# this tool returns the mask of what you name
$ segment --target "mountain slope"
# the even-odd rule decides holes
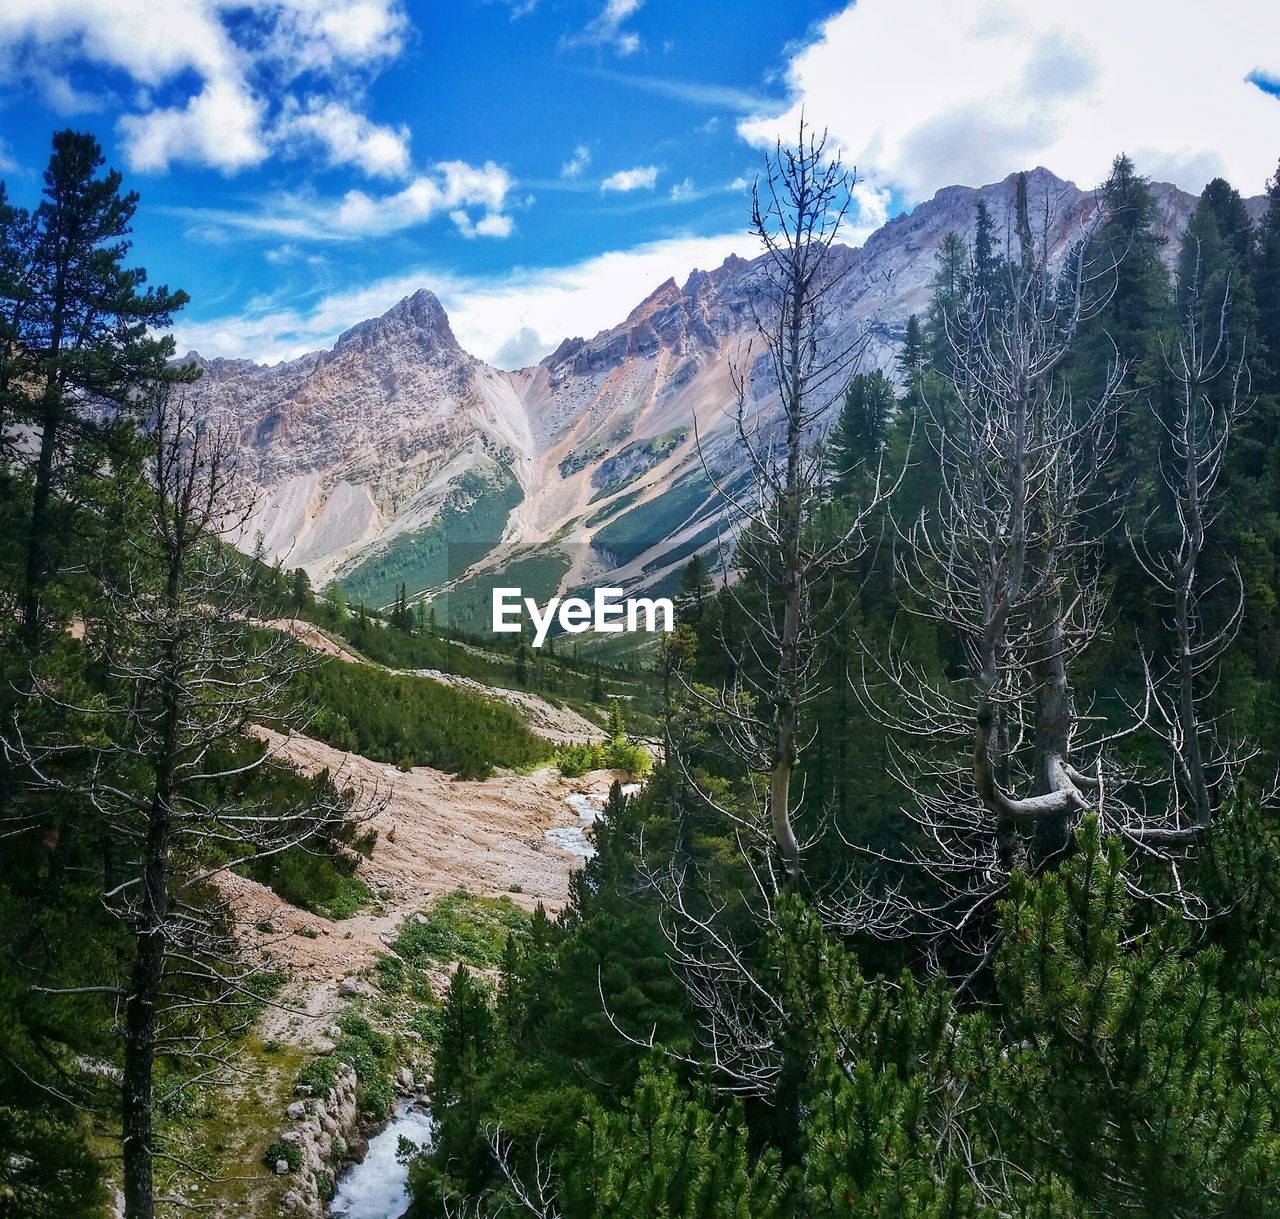
[[[740,477],[733,440],[734,370],[745,367],[756,330],[752,307],[765,273],[764,261],[730,257],[720,267],[661,284],[618,325],[589,339],[570,338],[535,367],[510,373],[492,368],[460,349],[437,298],[423,290],[342,335],[332,350],[269,368],[236,361],[200,361],[207,373],[193,390],[212,411],[227,411],[239,427],[260,502],[239,543],[250,549],[259,533],[268,557],[305,568],[318,585],[337,577],[356,596],[385,603],[403,579],[412,594],[453,586],[473,617],[486,571],[535,567],[545,593],[602,579],[629,587],[657,583],[715,539],[723,502],[715,487]],[[938,249],[949,232],[972,235],[979,199],[991,209],[997,234],[1011,235],[1016,175],[982,188],[952,187],[882,227],[857,249],[837,245],[831,252],[839,282],[829,301],[832,342],[868,334],[864,366],[890,368],[908,316],[927,309]],[[1039,168],[1028,175],[1031,204],[1056,252],[1073,242],[1094,207],[1091,195]],[[1159,231],[1176,239],[1195,205],[1195,198],[1167,184],[1154,185]],[[767,432],[776,415],[776,397],[758,388],[747,409]]]

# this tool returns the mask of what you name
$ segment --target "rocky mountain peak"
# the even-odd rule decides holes
[[[465,356],[454,335],[447,315],[435,294],[426,289],[421,289],[400,301],[380,317],[359,324],[341,334],[333,348],[334,354],[351,351],[366,352],[376,347],[388,344],[417,346],[426,356],[439,352]]]

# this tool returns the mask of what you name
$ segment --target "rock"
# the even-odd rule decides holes
[[[314,1046],[316,1053],[320,1055],[324,1055],[332,1053],[336,1047],[334,1042],[326,1039],[322,1038],[315,1041]]]
[[[414,1030],[406,1030],[403,1034],[405,1039],[416,1044],[420,1044],[422,1040],[421,1034],[420,1034]]]
[[[278,1159],[275,1163],[275,1173],[278,1175],[286,1175],[290,1170],[288,1162],[283,1159]]]
[[[346,997],[364,996],[365,989],[362,983],[356,978],[349,977],[344,979],[339,983],[338,990],[339,995]]]
[[[400,1067],[396,1074],[396,1081],[400,1088],[408,1092],[414,1091],[415,1084],[413,1072],[408,1067]]]
[[[306,1104],[302,1101],[296,1101],[288,1105],[287,1114],[289,1118],[296,1121],[302,1119],[306,1113]]]
[[[290,1211],[300,1209],[303,1205],[303,1198],[295,1191],[291,1190],[282,1197],[280,1206],[283,1211]]]
[[[573,437],[572,469],[586,470],[591,487],[612,486],[652,468],[658,488],[677,476],[683,459],[644,440],[619,450],[617,422],[637,412],[636,436],[670,427],[672,403],[714,394],[738,339],[753,332],[753,303],[764,273],[764,264],[730,256],[719,268],[691,273],[683,287],[668,279],[619,323],[589,339],[566,338],[521,389],[461,349],[438,300],[425,290],[400,302],[384,315],[349,329],[331,349],[270,366],[226,359],[199,359],[205,374],[186,392],[202,415],[226,413],[247,441],[249,473],[262,494],[246,538],[270,525],[268,560],[305,553],[313,585],[326,584],[340,563],[351,565],[386,545],[387,530],[406,527],[393,505],[412,505],[413,520],[422,512],[423,470],[473,468],[452,455],[530,446],[513,455],[528,460]],[[1009,227],[1016,186],[1012,178],[976,190],[951,186],[880,228],[858,252],[839,244],[832,247],[831,331],[840,335],[866,332],[871,341],[864,368],[891,368],[906,317],[928,310],[938,251],[948,232],[971,237],[979,198],[988,203],[997,233]],[[1053,200],[1051,241],[1056,254],[1075,238],[1093,203],[1086,193],[1038,168],[1028,177],[1032,206]],[[1158,230],[1171,254],[1196,201],[1191,195],[1154,184]],[[698,442],[705,460],[722,460],[732,435],[732,411]],[[300,479],[311,497],[305,514],[294,510]],[[445,501],[449,484],[442,481],[431,492],[435,505]],[[557,513],[543,524],[551,534],[567,519]],[[766,423],[778,421],[776,399],[766,404]],[[354,551],[352,525],[369,524]],[[654,544],[674,545],[675,531]],[[548,489],[559,496],[558,478]]]
[[[295,1130],[289,1130],[281,1133],[280,1138],[282,1142],[298,1144],[301,1140],[301,1135],[299,1131]]]
[[[298,1084],[295,1088],[295,1095],[305,1097],[309,1097],[313,1094],[313,1089],[311,1085],[303,1084]]]

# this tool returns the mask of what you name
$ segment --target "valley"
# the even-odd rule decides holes
[[[736,440],[734,375],[759,360],[751,301],[767,290],[767,261],[734,256],[715,268],[661,284],[620,323],[589,338],[568,338],[536,366],[512,371],[493,368],[462,350],[438,301],[426,287],[340,336],[333,349],[270,367],[188,354],[204,371],[190,391],[202,413],[233,420],[259,501],[239,535],[241,545],[289,568],[303,567],[317,589],[341,582],[349,599],[387,606],[403,582],[411,599],[428,598],[453,625],[486,630],[487,592],[501,572],[518,574],[541,599],[605,580],[629,590],[667,588],[689,556],[731,545],[734,530],[724,494],[740,491],[744,459]],[[926,314],[939,253],[949,233],[971,239],[979,201],[988,207],[1000,245],[1013,242],[1014,179],[979,188],[951,187],[885,225],[858,248],[836,246],[824,333],[830,345],[864,334],[863,370],[892,369],[909,316]],[[1050,256],[1058,257],[1078,236],[1094,204],[1092,194],[1037,168],[1027,183]],[[1194,197],[1166,183],[1152,185],[1154,231],[1171,251],[1194,207]],[[761,381],[745,405],[746,426],[766,438],[778,423],[778,402]],[[840,385],[814,425],[816,438],[832,417]]]

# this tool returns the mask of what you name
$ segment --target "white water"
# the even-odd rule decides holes
[[[544,831],[544,836],[562,849],[584,860],[589,860],[595,856],[596,850],[586,832],[602,815],[606,801],[604,797],[582,793],[574,793],[566,798],[566,802],[578,815],[580,824],[576,826],[552,828]],[[623,796],[632,796],[641,789],[640,783],[624,784],[621,789]]]
[[[406,1189],[408,1166],[398,1161],[396,1153],[401,1135],[422,1148],[430,1148],[435,1125],[428,1110],[413,1102],[403,1102],[386,1128],[373,1138],[362,1161],[350,1168],[339,1183],[335,1199],[329,1204],[328,1214],[346,1219],[399,1219],[411,1203]],[[579,825],[549,829],[543,832],[550,841],[585,861],[597,854],[585,831],[604,813],[605,797],[576,793],[567,797],[566,802],[579,817]],[[623,796],[633,796],[642,785],[634,783],[622,786]]]
[[[407,1190],[408,1166],[396,1160],[399,1140],[403,1136],[421,1148],[430,1147],[435,1125],[428,1110],[413,1102],[404,1102],[397,1109],[396,1114],[384,1129],[371,1140],[365,1157],[347,1171],[339,1183],[337,1193],[328,1208],[328,1214],[346,1219],[400,1219],[411,1203]]]

